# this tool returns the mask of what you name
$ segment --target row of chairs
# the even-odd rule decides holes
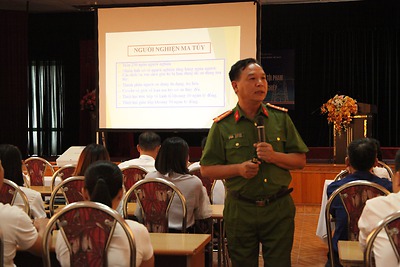
[[[365,206],[366,200],[379,196],[384,196],[390,193],[386,188],[375,183],[367,181],[352,181],[341,186],[332,193],[327,202],[325,212],[325,218],[327,233],[328,245],[330,256],[331,266],[335,266],[333,254],[334,255],[332,243],[333,232],[332,225],[336,219],[331,216],[330,211],[333,201],[338,197],[339,197],[346,211],[348,220],[347,222],[348,228],[348,240],[353,241],[358,241],[359,232],[358,221]],[[348,170],[343,170],[333,179],[336,181],[343,178],[349,174]],[[393,175],[392,169],[389,166],[382,162],[379,162],[379,165],[387,170],[391,179]],[[371,260],[371,249],[367,246],[365,257]],[[397,251],[395,255],[399,255],[400,247],[397,240],[391,244],[396,244]],[[398,237],[400,242],[400,234]],[[368,245],[372,247],[372,244]],[[399,227],[400,223],[398,223]],[[399,261],[400,257],[398,257]]]

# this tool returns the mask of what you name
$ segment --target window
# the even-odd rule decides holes
[[[62,140],[64,125],[65,104],[63,99],[65,94],[64,90],[65,82],[64,66],[61,61],[50,60],[52,61],[32,61],[30,65],[30,72],[28,106],[28,155],[51,156],[59,155],[61,151]]]

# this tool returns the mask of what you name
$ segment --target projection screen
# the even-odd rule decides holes
[[[257,49],[257,4],[253,1],[223,3],[136,7],[98,8],[98,54],[99,66],[98,114],[100,130],[115,129],[141,130],[145,129],[160,130],[178,130],[209,129],[213,118],[236,105],[237,98],[231,86],[228,75],[231,65],[241,58],[256,57]]]

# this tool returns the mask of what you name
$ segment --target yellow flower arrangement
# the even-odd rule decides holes
[[[342,95],[335,95],[333,98],[329,99],[326,103],[321,106],[321,113],[323,114],[327,113],[327,119],[329,124],[333,123],[336,134],[340,135],[343,129],[345,132],[346,130],[352,120],[352,115],[356,114],[358,110],[357,101],[352,98],[348,96]]]

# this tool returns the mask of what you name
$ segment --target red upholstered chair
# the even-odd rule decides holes
[[[400,210],[387,217],[383,220],[379,222],[375,229],[370,233],[367,239],[367,245],[364,252],[364,262],[366,267],[375,266],[373,256],[374,242],[379,233],[384,229],[386,233],[391,244],[391,246],[396,256],[398,261],[400,262]]]
[[[43,258],[44,266],[51,267],[50,254],[50,246],[51,234],[57,223],[59,229],[59,233],[64,239],[67,244],[70,254],[70,266],[87,266],[89,267],[107,266],[107,250],[111,239],[113,235],[116,224],[120,224],[128,238],[131,253],[130,258],[130,266],[135,266],[136,254],[136,250],[133,233],[123,218],[114,210],[103,204],[89,201],[83,201],[70,204],[53,216],[51,218],[46,227],[43,237]],[[89,250],[87,244],[91,245]]]
[[[84,177],[82,176],[74,176],[66,179],[56,186],[52,192],[49,202],[49,207],[50,215],[54,215],[55,206],[55,202],[56,198],[60,196],[59,190],[60,191],[61,189],[61,192],[65,199],[66,204],[70,204],[71,203],[80,201],[84,201],[84,198],[82,194],[82,190],[84,187]]]
[[[24,204],[23,209],[29,216],[31,215],[29,202],[27,197],[25,193],[21,190],[17,184],[7,179],[4,179],[4,181],[3,185],[0,189],[0,203],[14,205],[15,200],[18,194],[19,195],[20,195]]]
[[[51,180],[51,191],[53,191],[55,187],[55,183],[58,177],[61,181],[62,181],[72,176],[75,171],[76,167],[77,166],[73,164],[69,164],[60,168],[55,172],[54,173]]]
[[[140,166],[136,165],[131,165],[129,166],[121,169],[123,176],[123,185],[126,193],[137,181],[144,179],[144,178],[148,172],[146,169]],[[132,198],[135,199],[135,195],[132,195]]]
[[[348,223],[348,240],[358,240],[359,233],[358,222],[364,207],[367,200],[379,196],[388,195],[390,192],[385,188],[375,183],[363,180],[349,182],[343,185],[334,191],[328,200],[326,207],[325,215],[327,232],[328,243],[330,255],[334,255],[332,244],[332,229],[331,220],[332,222],[330,211],[332,203],[337,196],[339,196],[347,213]],[[331,266],[334,266],[334,257],[331,257]]]
[[[142,213],[143,223],[147,228],[149,232],[168,232],[168,214],[173,198],[177,197],[180,199],[182,207],[182,232],[186,232],[187,214],[186,199],[181,192],[173,183],[161,178],[150,178],[148,179],[140,180],[131,187],[125,195],[123,201],[123,214],[126,219],[128,216],[127,207],[131,194],[135,194]]]
[[[30,178],[30,185],[33,186],[43,186],[44,184],[44,179],[46,171],[46,170],[50,170],[52,176],[54,174],[54,170],[52,165],[46,160],[40,157],[30,157],[24,161],[24,164],[26,168],[28,174]]]

